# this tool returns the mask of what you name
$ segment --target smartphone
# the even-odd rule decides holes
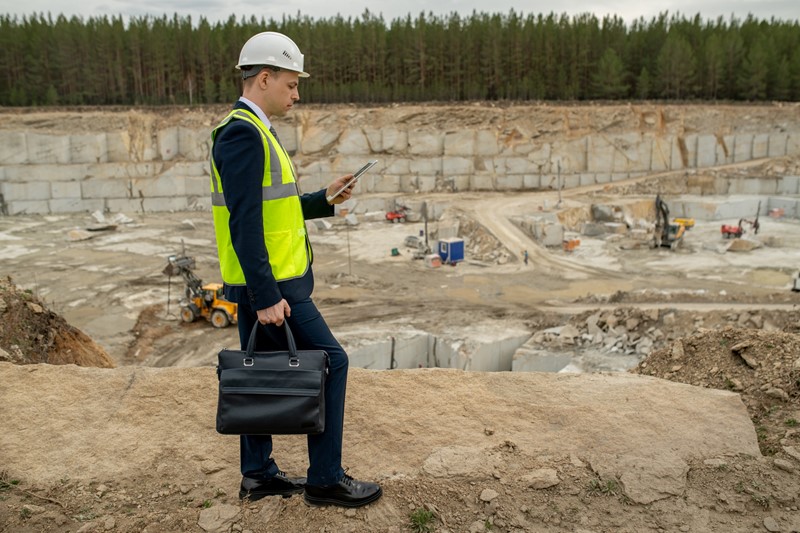
[[[378,160],[371,160],[353,174],[353,177],[342,187],[334,193],[326,197],[329,202],[330,202],[342,192],[353,184],[356,183],[359,178],[375,165],[377,164]]]

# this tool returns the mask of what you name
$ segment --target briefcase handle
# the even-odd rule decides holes
[[[284,319],[283,325],[287,339],[288,349],[291,359],[297,359],[297,350],[295,341],[287,320]],[[260,324],[260,322],[256,320],[251,332],[246,350],[246,356],[252,358],[254,353],[256,334],[257,329]]]

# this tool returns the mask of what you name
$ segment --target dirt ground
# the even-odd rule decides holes
[[[414,259],[403,241],[423,229],[423,223],[392,224],[363,215],[355,227],[336,216],[331,229],[314,231],[315,301],[345,348],[369,341],[369,331],[417,330],[469,341],[479,330],[523,328],[534,336],[550,328],[574,327],[579,335],[567,346],[557,336],[539,335],[537,347],[574,353],[572,371],[626,370],[700,387],[738,393],[752,422],[747,431],[761,453],[686,457],[680,486],[664,498],[642,503],[628,478],[581,453],[526,447],[523,436],[500,440],[505,425],[525,435],[525,412],[500,412],[474,435],[448,425],[447,442],[480,448],[478,455],[491,469],[474,468],[440,478],[419,466],[394,474],[377,469],[388,496],[380,503],[358,511],[307,508],[299,498],[238,504],[235,465],[217,470],[212,457],[192,458],[165,442],[162,456],[107,475],[79,475],[56,480],[5,469],[0,446],[0,532],[57,531],[281,531],[594,532],[690,532],[800,531],[800,358],[800,294],[789,291],[792,274],[800,268],[800,221],[762,217],[760,234],[745,236],[768,244],[746,253],[721,252],[720,221],[698,221],[678,251],[629,245],[619,238],[580,236],[581,246],[573,252],[542,248],[509,219],[518,216],[557,214],[555,192],[436,194],[417,199],[443,206],[444,217],[428,224],[431,234],[458,221],[467,242],[467,262],[433,269]],[[185,252],[197,260],[198,274],[204,281],[218,281],[211,217],[207,212],[126,213],[107,231],[86,231],[98,221],[88,214],[0,217],[0,267],[4,324],[0,331],[0,359],[17,363],[77,363],[89,366],[144,367],[193,367],[185,372],[209,372],[220,348],[239,344],[235,328],[216,329],[201,321],[186,325],[177,318],[182,281],[162,274],[169,255]],[[552,110],[550,127],[537,126],[546,138],[564,133],[628,127],[652,117],[655,127],[697,129],[695,114],[668,109],[665,116],[646,108],[638,116],[620,105],[582,118],[562,108]],[[563,217],[585,212],[595,203],[649,202],[664,185],[651,176],[610,187],[564,191]],[[722,132],[747,131],[766,121],[780,122],[781,110],[754,107],[735,125],[726,125],[736,110],[713,108],[706,115]],[[370,435],[355,432],[350,441],[353,466],[363,457],[400,455],[390,433],[375,447],[365,445]],[[496,397],[469,395],[455,379],[449,401],[433,400],[425,407],[441,416]],[[762,175],[797,174],[797,160],[775,160],[715,172]],[[590,327],[608,335],[627,324],[618,357],[599,352],[588,331]],[[455,121],[484,120],[519,111],[500,107],[456,114]],[[397,378],[413,395],[416,381],[436,388],[437,370]],[[81,125],[19,115],[31,127],[73,129]],[[481,375],[481,386],[496,394],[514,374]],[[354,396],[355,418],[384,416],[371,411],[368,398]],[[410,432],[427,436],[443,420],[432,416]],[[646,354],[636,351],[633,341],[647,337],[653,342]],[[302,446],[296,446],[290,465],[302,465]],[[671,194],[684,195],[680,180],[670,179]],[[664,488],[674,479],[669,469],[655,484]],[[394,109],[413,123],[426,115]],[[368,374],[353,373],[367,392]],[[137,447],[133,439],[123,451],[134,455]],[[74,461],[66,447],[58,460]],[[595,435],[613,444],[614,433]],[[94,359],[76,355],[85,346]],[[531,254],[528,265],[521,260],[523,249]],[[52,419],[53,428],[68,428]],[[38,324],[26,331],[20,324]],[[59,338],[71,339],[66,349]]]

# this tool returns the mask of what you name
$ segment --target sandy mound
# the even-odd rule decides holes
[[[0,282],[0,360],[20,364],[46,363],[56,365],[73,364],[92,367],[111,368],[114,364],[106,351],[81,331],[67,323],[62,317],[47,308],[45,304],[29,291],[20,291],[8,277]]]

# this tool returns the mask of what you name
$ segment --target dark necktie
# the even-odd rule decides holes
[[[280,138],[279,140],[276,130],[273,128],[275,127],[270,126],[269,130],[272,135],[274,136],[276,140],[280,143]]]

